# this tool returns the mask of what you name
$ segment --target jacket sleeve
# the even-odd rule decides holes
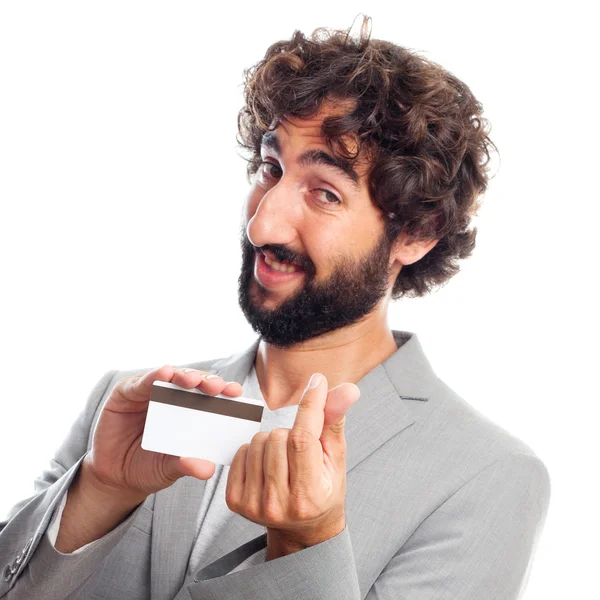
[[[411,537],[396,554],[376,580],[366,596],[366,600],[388,600],[409,597],[413,600],[489,600],[515,600],[521,597],[526,585],[537,543],[545,521],[550,497],[550,480],[544,464],[534,455],[514,454],[493,463],[465,484],[423,521]]]
[[[546,468],[536,456],[515,454],[497,461],[482,470],[453,494],[425,519],[393,557],[371,586],[359,584],[348,527],[334,538],[290,555],[239,570],[235,569],[266,545],[266,535],[260,536],[198,571],[188,589],[192,600],[318,600],[395,600],[409,597],[414,600],[516,600],[524,588],[535,550],[546,516],[550,493],[550,482]]]
[[[9,600],[21,600],[42,597],[46,600],[64,598],[81,584],[98,568],[98,561],[104,559],[122,537],[140,509],[140,506],[121,524],[102,538],[71,554],[64,554],[55,549],[47,533],[50,522],[67,494],[71,483],[77,474],[81,463],[88,451],[88,442],[94,416],[101,402],[112,389],[111,383],[117,371],[113,370],[103,375],[90,394],[84,408],[73,424],[67,436],[51,460],[49,466],[34,482],[35,495],[18,502],[8,513],[7,519],[0,523],[0,597]]]
[[[45,533],[47,540],[55,549],[56,546],[56,542],[60,528],[61,520],[64,509],[66,505],[67,498],[67,494],[63,495],[63,496],[59,506],[55,510],[52,518]],[[97,545],[101,543],[103,538],[88,543],[69,554],[81,554],[93,545]]]
[[[194,583],[187,587],[192,600],[315,600],[319,599],[334,600],[360,600],[361,596],[348,525],[337,535],[325,541],[300,551],[269,561],[259,563],[241,570],[234,568],[266,546],[266,533],[239,547],[197,572],[194,577]]]

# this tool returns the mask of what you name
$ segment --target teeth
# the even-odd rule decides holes
[[[265,255],[264,257],[265,261],[272,269],[283,272],[292,273],[301,270],[292,265],[288,265],[271,259]]]

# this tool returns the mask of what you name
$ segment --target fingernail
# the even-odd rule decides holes
[[[311,377],[311,378],[306,389],[311,390],[317,388],[318,386],[321,382],[323,378],[323,376],[319,373],[314,373]]]
[[[204,377],[205,381],[206,380],[214,378],[219,378],[219,376],[214,374],[210,374]]]

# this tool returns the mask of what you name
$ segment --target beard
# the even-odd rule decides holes
[[[304,285],[272,310],[262,308],[265,299],[270,298],[270,291],[264,288],[254,277],[254,267],[258,249],[248,240],[245,227],[242,227],[241,236],[242,262],[241,271],[238,281],[238,302],[247,320],[254,331],[260,335],[265,342],[279,348],[287,348],[335,330],[346,327],[358,322],[371,313],[381,299],[387,293],[390,270],[389,260],[391,245],[384,233],[376,246],[367,256],[356,261],[345,259],[334,265],[333,273],[325,281],[316,281],[314,264],[309,260],[292,254],[283,246],[265,244],[264,248],[270,250],[277,260],[298,262],[304,269]]]

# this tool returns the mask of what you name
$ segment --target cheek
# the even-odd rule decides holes
[[[337,238],[329,233],[326,235],[305,236],[304,238],[309,259],[313,264],[317,272],[317,277],[321,279],[327,277],[334,268],[334,266],[340,259],[340,253],[344,253],[348,250],[343,242],[343,238]]]

